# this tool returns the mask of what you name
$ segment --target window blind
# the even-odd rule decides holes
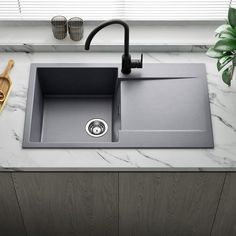
[[[224,20],[227,16],[227,11],[229,4],[229,0],[0,0],[0,19],[11,19],[34,20],[46,20],[50,19],[55,15],[63,15],[67,17],[79,16],[85,20],[104,20],[113,18],[117,18],[131,20]]]
[[[0,0],[0,19],[20,19],[20,14],[18,2],[17,0]]]

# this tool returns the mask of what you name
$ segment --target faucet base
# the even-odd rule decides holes
[[[127,55],[123,54],[122,57],[122,67],[121,72],[124,74],[130,74],[131,72],[131,66],[130,68],[131,62],[131,58],[130,54]]]

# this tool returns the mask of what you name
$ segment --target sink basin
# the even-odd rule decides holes
[[[134,71],[129,75],[123,75],[120,71],[119,65],[113,64],[32,64],[31,67],[23,144],[23,148],[210,148],[214,147],[205,68],[205,64],[146,64],[143,69]]]

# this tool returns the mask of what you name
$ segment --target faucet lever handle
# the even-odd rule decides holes
[[[131,68],[142,68],[143,60],[143,54],[141,54],[141,60],[136,60],[138,59],[131,60]]]

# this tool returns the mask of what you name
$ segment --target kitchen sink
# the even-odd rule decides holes
[[[213,138],[205,66],[204,64],[145,64],[143,69],[135,71],[128,75],[121,74],[119,64],[42,64],[31,64],[24,134],[23,148],[214,148]]]

